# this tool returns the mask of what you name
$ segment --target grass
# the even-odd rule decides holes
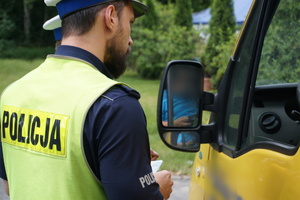
[[[15,59],[0,59],[0,91],[1,91],[8,85],[14,81],[22,77],[23,76],[28,72],[40,65],[43,61],[44,60],[37,60],[27,61]]]
[[[157,98],[160,81],[158,80],[144,80],[138,77],[136,73],[132,71],[128,71],[117,81],[123,82],[129,84],[133,88],[140,92],[141,96],[140,102],[145,112],[147,119],[147,125],[151,147],[160,154],[160,159],[165,160],[161,168],[162,169],[166,169],[170,171],[175,172],[179,174],[190,174],[191,169],[195,154],[193,153],[186,153],[172,150],[165,146],[159,137],[158,132],[156,126],[156,112]],[[29,61],[14,59],[0,59],[0,92],[8,85],[14,81],[20,78],[28,72],[37,67],[44,60],[35,60]],[[207,120],[208,115],[205,115],[203,121]]]

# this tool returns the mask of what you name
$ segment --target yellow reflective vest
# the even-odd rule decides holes
[[[84,122],[88,111],[92,104],[106,91],[113,86],[119,83],[108,78],[87,62],[78,59],[51,55],[40,66],[6,88],[1,97],[1,136],[4,160],[9,186],[11,200],[100,200],[107,199],[101,184],[94,175],[86,161],[82,138]]]

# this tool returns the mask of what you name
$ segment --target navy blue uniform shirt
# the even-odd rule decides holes
[[[159,186],[155,181],[153,184],[153,177],[150,162],[150,151],[148,135],[146,128],[146,119],[143,111],[138,101],[140,97],[139,93],[128,87],[119,85],[113,87],[104,93],[92,106],[89,110],[85,120],[83,137],[84,149],[87,160],[94,174],[101,182],[109,200],[162,200],[163,197],[159,191]],[[94,55],[82,49],[76,47],[60,45],[55,54],[58,55],[73,57],[84,60],[90,63],[106,76],[112,78],[109,72],[103,63]],[[0,150],[0,178],[7,179],[3,163],[2,147]],[[74,174],[74,176],[84,176],[84,174]]]

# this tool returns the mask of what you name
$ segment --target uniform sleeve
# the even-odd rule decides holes
[[[142,109],[137,99],[127,95],[111,101],[110,105],[107,104],[101,108],[96,121],[97,132],[96,137],[97,154],[98,164],[98,170],[101,182],[109,200],[132,200],[136,199],[151,200],[162,200],[163,198],[159,190],[159,186],[155,181],[150,164],[150,151],[148,135],[146,128],[146,120]]]
[[[2,147],[2,143],[0,140],[0,178],[4,179],[2,180],[7,180],[6,172],[5,170],[4,163],[3,154]]]

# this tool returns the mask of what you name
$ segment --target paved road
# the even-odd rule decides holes
[[[3,186],[3,182],[1,178],[0,180],[0,200],[9,200],[9,198],[4,191]]]
[[[189,181],[190,180],[189,177],[173,176],[174,184],[173,188],[173,192],[169,200],[186,200],[188,199]],[[5,193],[3,189],[3,183],[1,179],[0,181],[0,200],[9,200],[9,198]]]
[[[190,177],[186,176],[173,176],[174,185],[173,186],[173,191],[169,200],[187,200],[188,198],[189,187]]]

